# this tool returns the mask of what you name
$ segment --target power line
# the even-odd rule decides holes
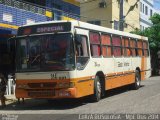
[[[133,11],[138,14],[140,14],[136,11],[134,10],[136,9],[134,9],[139,1],[140,0],[136,0],[138,1],[133,5],[131,5],[127,2],[128,5],[131,6],[130,9],[130,11],[129,10],[127,14],[128,16],[129,13],[131,11]],[[134,7],[132,7],[132,6],[133,6]]]

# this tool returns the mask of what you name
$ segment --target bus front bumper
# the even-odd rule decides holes
[[[76,88],[72,88],[60,89],[49,89],[51,90],[42,89],[44,90],[40,89],[17,89],[16,87],[16,94],[15,92],[16,98],[56,98],[54,99],[63,98],[77,98],[76,95]]]

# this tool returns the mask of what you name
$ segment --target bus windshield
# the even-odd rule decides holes
[[[16,65],[17,71],[21,72],[26,71],[46,71],[65,70],[73,70],[75,67],[75,59],[73,49],[73,45],[72,36],[70,33],[66,33],[64,34],[44,35],[32,36],[20,38],[17,39],[17,55],[16,60],[17,64]]]

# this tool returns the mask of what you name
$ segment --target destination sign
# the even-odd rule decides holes
[[[24,35],[39,34],[48,33],[63,32],[67,32],[71,30],[71,23],[69,22],[63,22],[59,23],[55,23],[43,24],[28,26],[24,27],[20,27],[18,30],[18,31],[17,35],[20,36]]]

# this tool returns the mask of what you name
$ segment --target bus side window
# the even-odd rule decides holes
[[[103,57],[108,57],[112,56],[112,55],[111,51],[112,53],[111,48],[111,38],[109,34],[101,34],[101,39],[102,49],[102,53]]]
[[[80,36],[81,38],[81,43],[76,44],[76,56],[78,56],[81,57],[79,56],[88,57],[89,56],[88,51],[87,42],[87,38],[84,36]]]
[[[79,35],[81,36],[79,36],[81,40],[77,43],[76,44],[76,52],[75,50],[76,58],[76,66],[78,70],[83,70],[85,65],[89,59],[88,46],[87,37],[85,36]]]
[[[128,57],[132,55],[131,52],[129,44],[129,38],[125,38],[124,41],[125,50],[125,54],[124,55]]]
[[[143,41],[139,40],[137,42],[138,54],[138,56],[143,56],[143,52],[141,51],[143,50],[142,47],[143,49],[142,42]]]
[[[90,35],[90,44],[91,52],[91,56],[96,57],[100,57],[101,53],[100,42],[100,37],[99,33],[95,32],[90,32],[89,37]]]
[[[122,55],[121,48],[121,40],[120,36],[112,36],[112,40],[113,50],[113,55],[116,57],[120,57]]]
[[[149,53],[148,50],[149,52],[148,47],[148,42],[147,41],[143,41],[143,49],[144,55],[145,57],[149,56]]]
[[[135,39],[131,39],[130,42],[130,46],[133,58],[134,57],[136,56],[136,43]]]

